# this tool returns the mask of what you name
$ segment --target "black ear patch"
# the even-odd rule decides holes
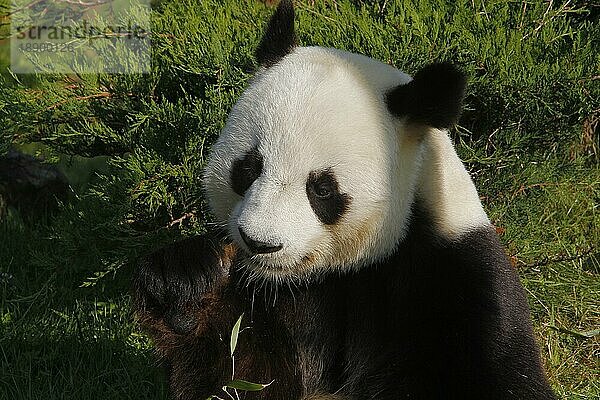
[[[397,117],[408,117],[409,121],[424,124],[436,128],[449,128],[457,122],[461,112],[465,92],[466,82],[465,76],[454,65],[447,63],[436,63],[424,67],[415,75],[412,81],[404,85],[399,85],[387,93],[386,100],[389,111]]]
[[[256,58],[259,63],[267,68],[275,64],[292,51],[297,43],[294,27],[294,9],[292,0],[282,0],[279,4],[277,9],[271,18],[263,37],[256,51]]]

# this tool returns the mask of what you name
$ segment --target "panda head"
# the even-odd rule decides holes
[[[273,16],[256,54],[261,67],[230,113],[225,127],[214,145],[205,170],[204,184],[211,209],[218,222],[226,225],[230,235],[245,255],[241,263],[252,276],[277,280],[314,278],[324,273],[353,270],[388,256],[406,234],[422,161],[424,136],[434,128],[445,129],[455,122],[459,114],[464,88],[464,78],[455,68],[446,64],[432,65],[421,70],[413,79],[390,66],[363,56],[329,48],[297,46],[294,31],[294,13],[291,1],[283,0]]]

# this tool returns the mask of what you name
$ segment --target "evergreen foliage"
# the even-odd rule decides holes
[[[201,175],[207,153],[223,125],[228,112],[257,66],[252,56],[272,9],[255,0],[157,0],[152,14],[152,73],[134,75],[12,75],[0,59],[0,155],[13,145],[58,164],[72,181],[73,193],[56,214],[25,218],[12,208],[0,223],[0,399],[48,398],[154,398],[165,395],[164,384],[153,367],[146,339],[138,333],[128,312],[127,282],[136,257],[161,245],[203,231],[209,222],[201,188]],[[453,136],[478,185],[486,206],[526,284],[552,384],[564,398],[582,399],[600,396],[597,338],[592,331],[600,326],[599,246],[600,242],[600,180],[598,127],[600,119],[600,11],[593,1],[427,0],[368,1],[350,0],[308,1],[297,1],[297,31],[302,45],[319,45],[349,50],[387,62],[411,74],[427,63],[445,60],[455,63],[468,74],[467,108]]]

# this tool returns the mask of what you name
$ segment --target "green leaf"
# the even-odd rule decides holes
[[[272,382],[268,384],[259,384],[250,382],[243,380],[242,380],[237,379],[230,382],[226,385],[226,387],[239,390],[248,391],[260,391],[269,386]]]
[[[554,325],[549,325],[548,324],[549,328],[553,329],[562,333],[569,334],[576,337],[583,339],[590,339],[595,337],[596,336],[600,335],[600,329],[585,331],[580,331],[572,330],[561,327]]]
[[[238,319],[233,328],[231,334],[230,347],[231,355],[232,357],[237,346],[237,343],[241,324],[244,314],[242,314]]]

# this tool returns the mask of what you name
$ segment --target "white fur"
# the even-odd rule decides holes
[[[447,132],[431,128],[429,133],[425,137],[425,144],[426,148],[419,183],[419,194],[422,198],[434,222],[439,233],[449,240],[458,239],[462,234],[482,226],[488,226],[490,222],[482,206],[476,189],[470,176],[455,151]]]
[[[427,199],[442,233],[451,237],[487,221],[469,177],[444,132],[432,131],[423,142],[415,127],[407,128],[387,111],[383,95],[392,87],[409,81],[410,77],[394,68],[366,57],[337,50],[315,47],[299,47],[271,68],[260,71],[232,109],[225,128],[214,146],[205,171],[205,186],[211,209],[219,222],[228,226],[230,233],[240,247],[246,248],[238,233],[238,225],[253,239],[283,244],[283,249],[275,253],[250,256],[245,262],[253,275],[275,279],[290,278],[308,278],[325,271],[353,269],[375,261],[391,253],[407,232],[411,205],[417,191]],[[306,181],[310,171],[331,169],[337,178],[341,192],[353,197],[349,209],[335,226],[323,226],[313,211],[306,195]],[[264,171],[242,198],[231,190],[229,178],[232,163],[255,147],[264,157]],[[418,179],[422,160],[424,174]]]

